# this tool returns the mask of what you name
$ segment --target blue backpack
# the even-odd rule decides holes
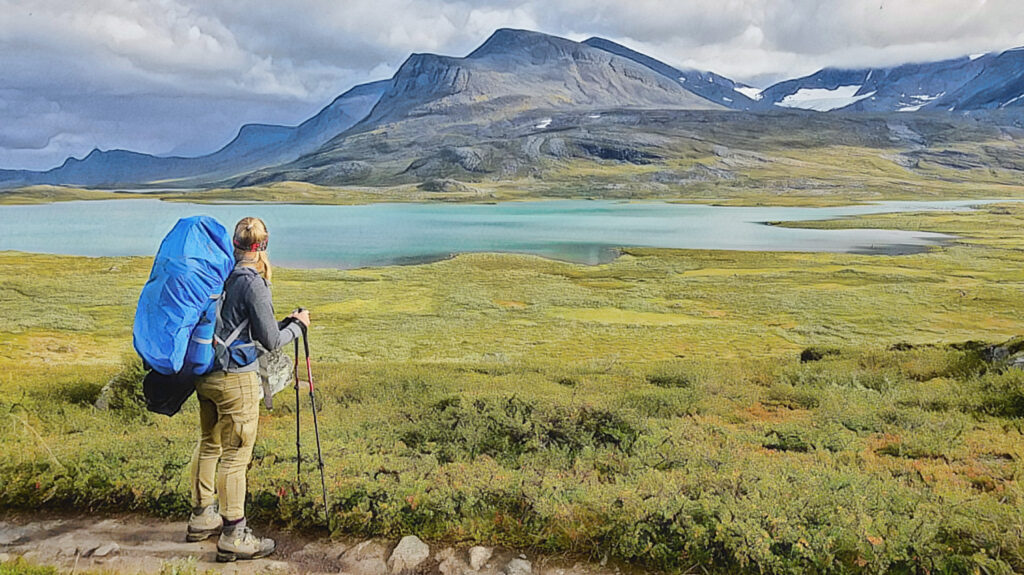
[[[151,371],[143,385],[148,407],[153,411],[170,415],[177,412],[194,389],[194,379],[212,370],[215,357],[214,337],[223,286],[235,263],[230,235],[220,223],[207,215],[180,219],[163,240],[154,261],[151,273],[140,295],[133,328],[133,346]],[[230,346],[231,341],[219,342],[222,346]]]

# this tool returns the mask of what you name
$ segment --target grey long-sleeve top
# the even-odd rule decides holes
[[[253,267],[237,265],[226,281],[222,297],[221,322],[217,327],[217,335],[225,340],[245,318],[249,320],[248,329],[243,329],[238,339],[244,342],[256,342],[265,350],[276,350],[301,336],[301,330],[297,322],[278,322],[275,317],[269,284]],[[229,360],[229,366],[217,365],[215,369],[235,373],[254,371],[258,370],[258,360],[243,366],[235,365]]]

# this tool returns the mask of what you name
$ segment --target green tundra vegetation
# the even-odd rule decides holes
[[[468,254],[432,264],[350,270],[276,269],[273,289],[278,310],[308,306],[330,504],[331,532],[392,537],[408,534],[455,544],[486,543],[622,560],[664,570],[733,573],[1007,573],[1024,571],[1024,371],[990,360],[984,349],[1024,333],[1024,206],[1007,203],[969,212],[898,214],[798,225],[895,227],[954,233],[960,240],[924,253],[904,256],[629,249],[606,265],[584,266],[513,254]],[[187,466],[198,430],[195,399],[173,418],[150,414],[139,404],[141,370],[130,349],[133,308],[152,261],[146,258],[86,258],[3,252],[0,256],[0,509],[135,510],[183,519],[188,510]],[[326,529],[315,470],[308,398],[303,395],[305,476],[295,477],[294,395],[287,389],[263,416],[251,471],[249,513],[255,520],[304,529]],[[93,405],[109,381],[108,411]]]

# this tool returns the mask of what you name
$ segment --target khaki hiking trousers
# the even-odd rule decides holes
[[[230,373],[216,371],[198,378],[196,388],[200,406],[200,422],[201,434],[191,462],[191,497],[193,507],[206,507],[218,500],[220,514],[228,521],[244,518],[244,506],[246,495],[246,472],[251,459],[258,427],[260,379],[258,372]]]

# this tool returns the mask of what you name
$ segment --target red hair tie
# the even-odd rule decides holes
[[[269,241],[269,240],[259,243],[252,243],[251,245],[247,246],[238,242],[237,240],[233,240],[233,245],[238,249],[245,251],[266,251]]]

